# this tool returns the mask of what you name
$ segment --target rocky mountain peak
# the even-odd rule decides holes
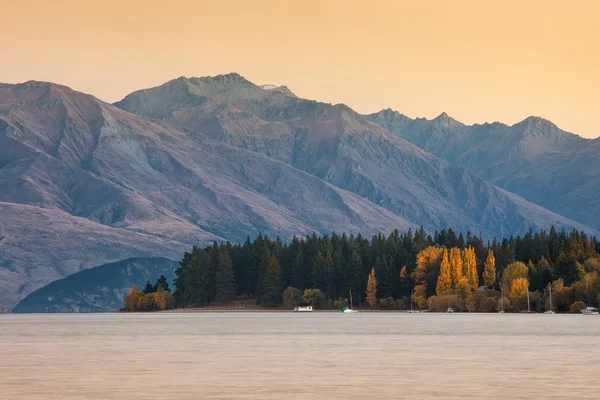
[[[446,112],[443,112],[431,121],[442,126],[455,128],[464,126],[465,125],[449,116]]]

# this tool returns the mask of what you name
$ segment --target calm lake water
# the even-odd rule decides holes
[[[352,314],[330,313],[295,314],[291,313],[157,313],[145,314],[0,315],[0,398],[5,399],[310,399],[539,399],[600,399],[600,316],[566,315],[433,314],[367,313]]]

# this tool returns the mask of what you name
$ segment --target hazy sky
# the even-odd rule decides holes
[[[600,135],[600,0],[497,0],[416,0],[412,1],[292,0],[192,0],[97,0],[0,0],[2,34],[0,38],[0,81],[13,83],[34,79],[61,83],[112,102],[137,89],[154,86],[180,76],[201,76],[238,72],[255,83],[285,84],[299,96],[334,103],[344,102],[363,114],[391,107],[412,117],[435,117],[443,111],[466,123],[500,121],[512,124],[532,114],[550,119],[563,129],[589,137]]]

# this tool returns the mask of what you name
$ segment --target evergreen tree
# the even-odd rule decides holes
[[[144,288],[143,293],[146,294],[155,292],[156,290],[155,286],[152,285],[149,280],[148,280]]]
[[[283,291],[281,279],[281,271],[279,263],[275,256],[271,255],[268,259],[263,278],[261,292],[260,303],[269,306],[276,306],[280,304],[282,299],[282,293]]]
[[[168,282],[165,276],[163,275],[161,275],[155,284],[153,288],[154,290],[152,291],[156,292],[157,291],[159,286],[161,286],[164,291],[169,292],[170,292],[170,290]]]
[[[218,251],[218,261],[215,275],[216,291],[216,300],[222,302],[232,300],[235,296],[236,290],[235,283],[236,285],[233,267],[228,253],[226,247],[221,247]]]
[[[488,288],[492,287],[496,281],[496,273],[494,253],[493,253],[492,249],[488,249],[488,251],[484,266],[483,276],[484,286]]]

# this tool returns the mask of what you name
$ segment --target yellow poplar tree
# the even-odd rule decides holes
[[[408,277],[407,268],[406,266],[403,266],[400,271],[399,275],[401,279],[406,279]]]
[[[502,274],[501,283],[502,287],[505,292],[509,292],[512,288],[512,283],[514,279],[521,278],[527,278],[529,271],[528,267],[522,262],[517,261],[510,264],[505,268]]]
[[[421,283],[425,281],[432,268],[438,263],[439,263],[443,253],[443,249],[439,247],[433,246],[429,246],[418,253],[416,259],[416,265],[413,277],[416,282]]]
[[[470,285],[468,280],[467,277],[463,276],[456,285],[456,294],[458,294],[463,299],[467,297],[471,291]]]
[[[489,288],[493,286],[496,280],[496,276],[495,259],[492,249],[488,249],[487,256],[484,265],[483,275],[484,285]]]
[[[377,303],[377,280],[376,280],[374,268],[373,267],[370,274],[369,274],[366,292],[366,300],[369,304],[372,309]]]
[[[417,306],[418,308],[422,309],[426,307],[427,305],[427,300],[426,293],[427,285],[425,284],[419,284],[421,285],[416,285],[414,288],[412,299]]]
[[[452,285],[452,277],[451,270],[448,253],[447,249],[444,248],[442,256],[442,260],[440,266],[440,272],[438,278],[436,287],[436,291],[437,295],[441,295],[451,289]]]
[[[449,258],[451,272],[452,286],[454,289],[463,276],[463,262],[460,249],[455,247],[450,249]]]
[[[165,310],[167,307],[167,301],[164,290],[160,284],[157,286],[157,290],[154,294],[154,300],[156,307],[160,310]]]
[[[128,291],[128,292],[124,299],[124,309],[127,311],[133,311],[137,310],[139,302],[143,296],[143,294],[140,289],[138,285],[133,285]]]
[[[471,245],[464,250],[464,262],[463,266],[465,274],[469,282],[469,285],[472,290],[476,290],[478,287],[478,276],[477,271],[475,250]]]
[[[516,278],[512,280],[510,288],[509,296],[512,300],[516,300],[521,298],[526,295],[529,285],[527,278]]]

